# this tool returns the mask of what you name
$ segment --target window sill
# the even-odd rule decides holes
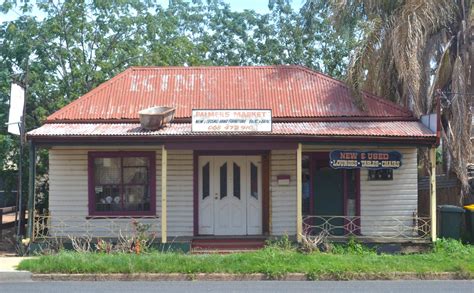
[[[152,215],[90,215],[92,216],[87,216],[84,218],[92,220],[96,219],[100,220],[101,219],[144,219],[142,218],[149,219],[158,219],[159,217],[160,216]]]

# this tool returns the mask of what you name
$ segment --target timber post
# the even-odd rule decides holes
[[[164,145],[162,146],[161,167],[161,222],[161,242],[163,243],[167,243],[167,151]]]
[[[296,178],[297,182],[296,181],[297,191],[297,202],[296,200],[297,208],[297,222],[296,220],[297,228],[296,226],[297,240],[299,242],[301,242],[302,238],[302,222],[303,224],[302,217],[302,144],[300,143],[298,144],[296,160],[297,160],[297,174]]]
[[[437,216],[436,211],[437,213],[436,206],[437,206],[436,199],[436,148],[432,147],[429,151],[430,165],[430,207],[431,229],[431,239],[434,243],[437,239]]]

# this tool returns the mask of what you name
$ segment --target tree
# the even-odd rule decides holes
[[[417,117],[435,111],[438,88],[445,93],[441,119],[443,144],[449,155],[452,168],[463,185],[463,195],[469,194],[466,165],[471,153],[470,133],[472,113],[470,109],[473,93],[473,47],[472,40],[474,11],[471,0],[395,0],[372,1],[368,0],[340,1],[336,0],[307,0],[306,6],[313,11],[323,8],[329,9],[337,29],[347,30],[348,26],[355,26],[355,33],[361,32],[360,39],[354,51],[347,73],[347,80],[353,89],[358,103],[364,109],[363,103],[360,99],[360,91],[367,90],[411,108]]]
[[[348,53],[354,44],[352,35],[348,33],[342,35],[332,27],[328,19],[329,8],[311,14],[311,20],[306,14],[293,10],[289,0],[269,0],[270,13],[261,14],[251,10],[233,11],[223,0],[172,0],[166,8],[147,0],[89,0],[32,1],[4,0],[0,6],[0,15],[14,9],[20,9],[17,20],[0,22],[0,127],[6,138],[0,140],[3,153],[16,154],[19,145],[6,132],[5,123],[7,119],[11,80],[19,80],[28,84],[26,126],[28,130],[39,127],[47,116],[130,66],[152,65],[156,66],[243,65],[300,64],[340,78],[344,73]],[[36,172],[41,176],[47,172],[47,153],[41,150]],[[9,159],[5,157],[0,157],[3,163]]]

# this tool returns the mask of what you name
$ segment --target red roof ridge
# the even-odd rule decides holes
[[[152,69],[169,70],[174,70],[178,69],[182,70],[191,69],[200,69],[213,70],[236,69],[267,69],[282,68],[286,69],[293,68],[298,68],[298,65],[286,64],[279,65],[248,65],[240,66],[236,65],[228,66],[219,65],[217,66],[209,65],[187,66],[132,66],[127,69],[140,70]]]

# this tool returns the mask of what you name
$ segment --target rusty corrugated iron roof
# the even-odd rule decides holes
[[[325,75],[301,66],[254,66],[240,67],[132,67],[94,89],[48,117],[47,122],[75,121],[126,120],[138,120],[138,110],[158,105],[176,107],[175,118],[191,118],[192,109],[272,109],[273,118],[308,118],[346,117],[384,118],[395,120],[412,119],[412,113],[406,109],[384,99],[368,94],[362,95],[368,110],[362,111],[354,104],[349,88],[343,83]]]
[[[305,122],[273,123],[272,128],[272,132],[251,133],[227,132],[214,132],[210,133],[202,132],[191,132],[191,123],[173,123],[162,129],[154,131],[144,130],[139,123],[49,123],[29,132],[28,136],[32,138],[39,137],[65,137],[88,136],[114,136],[118,137],[153,136],[235,136],[243,135],[258,136],[355,136],[397,137],[410,138],[431,138],[437,136],[420,122],[412,121],[379,122]]]

